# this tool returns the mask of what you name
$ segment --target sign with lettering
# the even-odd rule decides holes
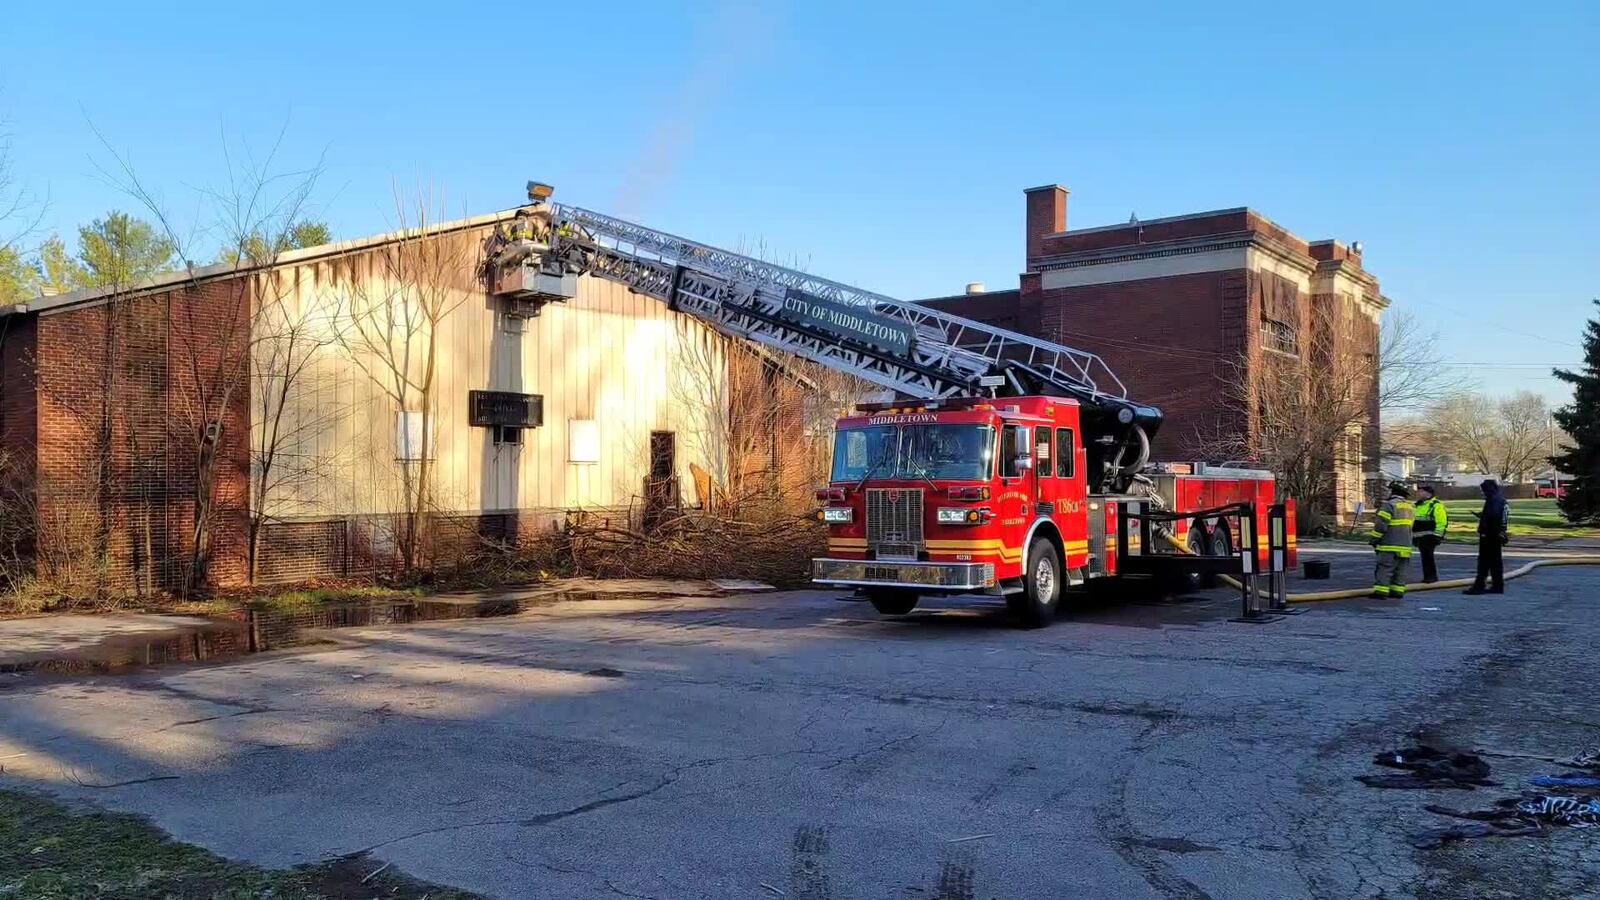
[[[469,424],[473,427],[540,427],[543,420],[543,395],[508,392],[469,390]]]
[[[914,338],[914,330],[912,326],[879,314],[865,307],[843,304],[792,289],[785,295],[782,317],[815,330],[820,330],[859,344],[865,344],[902,356],[909,356]]]

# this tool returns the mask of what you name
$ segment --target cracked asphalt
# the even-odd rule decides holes
[[[1082,606],[1048,630],[1016,631],[997,606],[944,604],[891,620],[827,591],[671,599],[613,598],[563,604],[509,618],[342,631],[334,648],[118,676],[0,678],[0,784],[146,815],[174,835],[230,856],[279,867],[362,851],[426,880],[509,898],[739,898],[989,900],[1004,898],[1597,897],[1600,835],[1574,830],[1413,850],[1406,835],[1442,823],[1422,805],[1484,806],[1548,764],[1505,756],[1492,759],[1504,788],[1473,791],[1375,791],[1351,780],[1417,725],[1497,753],[1561,756],[1600,743],[1595,663],[1598,570],[1566,567],[1519,579],[1504,599],[1416,593],[1410,600],[1324,604],[1269,626],[1230,624],[1237,600],[1220,593],[1179,602]]]

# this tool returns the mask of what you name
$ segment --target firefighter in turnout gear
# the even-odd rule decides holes
[[[1435,551],[1443,540],[1448,526],[1448,511],[1446,505],[1436,497],[1435,490],[1430,486],[1424,485],[1419,488],[1420,499],[1416,506],[1416,518],[1414,526],[1414,542],[1421,555],[1422,583],[1429,584],[1438,581]]]
[[[1403,483],[1395,482],[1390,484],[1388,498],[1375,514],[1373,529],[1368,535],[1377,553],[1373,591],[1371,596],[1375,598],[1404,597],[1406,590],[1406,572],[1413,547],[1413,528],[1416,510],[1409,499],[1410,492]]]

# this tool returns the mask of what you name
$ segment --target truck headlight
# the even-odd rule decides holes
[[[822,514],[823,522],[831,524],[844,524],[853,522],[853,509],[849,507],[831,507],[823,509]]]
[[[948,507],[942,507],[937,510],[937,523],[943,525],[978,524],[985,520],[985,510]]]

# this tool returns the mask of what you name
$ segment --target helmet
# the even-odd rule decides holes
[[[1402,482],[1396,481],[1390,483],[1388,488],[1390,496],[1397,496],[1407,498],[1411,497],[1411,491],[1409,487]]]

